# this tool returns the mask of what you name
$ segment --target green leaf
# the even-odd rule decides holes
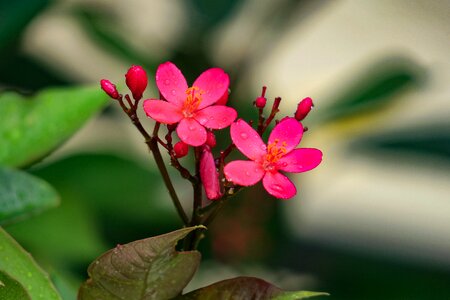
[[[14,1],[4,1],[0,2],[0,50],[13,40],[17,39],[20,35],[20,34],[29,22],[40,12],[50,4],[50,0],[18,0]]]
[[[423,80],[425,71],[415,62],[402,56],[394,56],[392,57],[387,57],[368,65],[362,70],[350,78],[350,82],[339,89],[333,91],[333,98],[329,102],[334,104],[327,107],[320,108],[322,121],[327,121],[335,119],[339,119],[351,116],[357,116],[364,112],[369,113],[379,110],[386,106],[392,101],[394,96],[408,88],[419,85]]]
[[[178,241],[194,230],[206,227],[200,226],[185,228],[162,235],[132,242],[124,245],[119,245],[115,248],[105,253],[93,262],[88,269],[89,278],[80,288],[78,299],[90,300],[101,299],[105,300],[110,299],[170,299],[180,294],[183,288],[188,284],[198,267],[201,256],[198,251],[178,252],[174,249]]]
[[[7,92],[0,95],[0,163],[10,166],[24,166],[30,164],[44,156],[64,141],[79,128],[96,112],[107,104],[107,97],[98,87],[92,88],[62,88],[45,90],[29,99],[12,92]]]
[[[31,299],[29,295],[21,284],[17,281],[9,276],[5,273],[1,271],[0,272],[0,299],[22,299],[24,300]]]
[[[45,300],[61,299],[47,275],[34,261],[30,255],[22,249],[18,243],[12,238],[0,227],[0,271],[13,278],[23,286],[32,299],[47,299]]]
[[[0,224],[6,223],[18,218],[22,218],[29,215],[37,213],[45,209],[59,205],[59,198],[55,190],[46,182],[38,178],[21,171],[4,168],[0,168]]]
[[[176,298],[178,300],[234,300],[245,299],[268,300],[290,300],[305,299],[311,297],[328,295],[327,293],[303,291],[285,291],[261,279],[252,277],[237,277],[235,278],[221,281],[205,287],[196,290]]]

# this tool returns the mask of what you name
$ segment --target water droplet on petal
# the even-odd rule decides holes
[[[285,162],[284,161],[281,165],[282,167],[286,167],[288,164]]]
[[[263,144],[260,146],[261,150],[267,151],[265,150],[267,149],[265,144]]]
[[[188,129],[191,131],[195,131],[196,129],[196,127],[191,125],[190,127],[189,125]]]
[[[283,191],[283,189],[280,185],[276,184],[274,184],[273,186],[272,184],[272,189],[276,191]]]
[[[171,94],[174,95],[176,95],[176,90],[172,89],[174,90],[171,90]]]
[[[241,138],[245,140],[246,139],[248,138],[248,134],[244,132],[241,132],[240,135]]]
[[[250,172],[248,171],[246,171],[245,174],[248,178],[250,176]]]
[[[170,80],[168,79],[167,79],[164,81],[165,85],[169,85],[170,84]]]

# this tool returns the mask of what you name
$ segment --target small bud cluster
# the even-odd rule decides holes
[[[137,66],[133,65],[128,71],[125,75],[126,83],[132,94],[132,96],[135,101],[139,101],[142,97],[143,93],[146,88],[148,83],[148,79],[147,75],[145,71],[141,66]],[[113,99],[117,100],[122,99],[122,97],[117,90],[116,85],[112,83],[106,79],[102,79],[100,82],[101,87],[104,92]]]

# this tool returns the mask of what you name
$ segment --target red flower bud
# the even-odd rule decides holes
[[[214,200],[219,199],[222,195],[220,189],[219,174],[216,169],[216,167],[213,156],[211,150],[207,145],[202,148],[202,152],[200,160],[200,176],[206,195],[209,200]]]
[[[266,100],[265,95],[267,87],[265,86],[262,87],[262,92],[260,97],[256,98],[255,103],[255,105],[256,107],[261,109],[264,108],[267,102],[267,98]]]
[[[298,105],[297,109],[295,113],[295,119],[299,121],[301,121],[306,118],[306,117],[309,113],[314,105],[313,104],[312,99],[309,97],[305,98],[298,104]]]
[[[145,71],[141,66],[137,66],[133,65],[128,71],[125,76],[126,80],[126,83],[128,87],[132,93],[134,99],[136,100],[140,100],[144,91],[146,88],[148,83],[148,79],[147,75]]]
[[[185,143],[181,141],[178,141],[174,146],[175,157],[177,158],[181,158],[187,155],[189,150],[189,146]]]
[[[115,85],[108,80],[104,79],[103,78],[100,82],[100,83],[102,90],[112,98],[114,99],[118,99],[120,96]]]
[[[264,108],[266,104],[267,100],[265,97],[258,97],[255,102],[255,106],[258,108]]]
[[[207,136],[206,145],[207,145],[212,148],[214,148],[216,145],[216,139],[214,133],[210,131],[207,132]]]

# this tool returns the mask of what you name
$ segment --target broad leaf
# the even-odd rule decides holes
[[[157,299],[161,300],[170,299],[180,294],[183,288],[188,284],[198,267],[201,256],[198,251],[178,252],[174,249],[178,241],[194,230],[204,228],[203,226],[185,228],[162,235],[132,242],[128,244],[118,246],[102,255],[89,266],[88,273],[90,277],[80,288],[78,299],[88,300],[101,299]]]
[[[85,121],[106,104],[107,98],[101,90],[101,88],[63,88],[45,90],[30,99],[25,98],[17,93],[7,92],[0,95],[0,163],[10,166],[22,166],[30,164],[47,154],[64,141],[79,128],[83,125]]]
[[[269,300],[291,300],[304,299],[316,296],[324,296],[328,295],[327,293],[303,291],[285,291],[261,279],[250,277],[237,277],[235,278],[221,281],[203,288],[201,288],[176,298],[178,300],[238,300],[242,299]]]
[[[29,295],[26,291],[24,287],[17,281],[9,276],[5,273],[1,271],[0,272],[0,299],[22,299],[24,300],[31,299]]]
[[[46,182],[38,178],[21,171],[3,168],[0,167],[0,225],[17,218],[22,218],[28,215],[37,213],[47,208],[56,206],[59,202],[58,196],[55,190]]]
[[[0,227],[0,271],[12,278],[23,286],[31,298],[32,299],[47,299],[45,300],[61,299],[57,293],[47,274],[37,265],[28,253],[24,251],[16,241],[12,238]]]

